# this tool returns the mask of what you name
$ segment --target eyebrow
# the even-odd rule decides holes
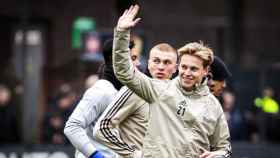
[[[182,66],[186,66],[190,68],[200,68],[198,66],[185,64],[179,64]]]
[[[171,59],[168,59],[164,58],[164,59],[160,57],[152,57],[152,59],[159,59],[163,61],[171,61]]]

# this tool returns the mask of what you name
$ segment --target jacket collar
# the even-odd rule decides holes
[[[175,80],[175,83],[176,85],[181,91],[185,96],[204,96],[209,94],[210,93],[209,89],[207,85],[207,79],[205,79],[200,83],[195,85],[194,89],[190,91],[186,91],[182,86],[180,82],[180,79],[178,75],[174,80]]]

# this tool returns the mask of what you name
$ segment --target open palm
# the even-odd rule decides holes
[[[130,6],[130,8],[125,10],[122,16],[119,18],[117,26],[118,29],[128,29],[134,27],[140,20],[140,18],[136,18],[135,20],[135,18],[139,10],[139,6],[138,5],[132,6],[134,5]]]

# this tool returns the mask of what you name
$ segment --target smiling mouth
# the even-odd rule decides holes
[[[184,82],[189,82],[193,81],[193,79],[187,78],[183,78],[184,80]]]

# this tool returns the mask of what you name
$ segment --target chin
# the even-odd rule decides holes
[[[162,80],[160,79],[164,79],[164,77],[160,76],[156,76],[156,78]]]
[[[186,90],[191,90],[193,86],[194,85],[183,85],[182,87]]]

